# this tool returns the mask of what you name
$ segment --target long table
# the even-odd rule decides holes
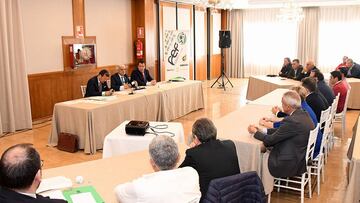
[[[358,117],[357,121],[353,129],[353,135],[351,143],[348,152],[348,158],[350,159],[349,176],[348,178],[349,180],[348,186],[347,186],[344,198],[344,202],[347,203],[356,203],[360,202],[360,189],[359,191],[360,185],[360,126],[359,121],[360,117]]]
[[[256,139],[252,135],[248,133],[247,128],[250,124],[258,124],[260,119],[265,116],[271,116],[271,107],[263,105],[256,105],[248,104],[238,110],[228,114],[220,119],[214,121],[219,139],[229,139],[234,141],[236,147],[239,164],[241,172],[256,171],[262,180],[266,194],[270,194],[273,189],[273,178],[269,172],[267,163],[268,159],[268,153],[262,153],[261,150],[263,146],[262,142]]]
[[[142,176],[142,175],[154,172],[149,162],[150,157],[147,150],[143,150],[143,151],[102,159],[55,168],[43,170],[43,178],[46,178],[58,176],[65,176],[73,181],[73,187],[77,187],[89,185],[93,186],[106,203],[115,203],[117,202],[114,190],[117,185],[127,182]],[[179,144],[180,159],[179,164],[183,161],[185,154],[186,146],[183,144]],[[76,176],[82,176],[84,180],[83,184],[77,184],[75,181]]]
[[[281,88],[288,89],[293,86],[299,85],[302,83],[301,82],[294,80],[286,78],[280,77],[270,77],[262,75],[258,76],[250,76],[249,79],[247,93],[246,99],[251,101],[256,99],[276,89]]]
[[[251,101],[256,99],[276,89],[281,88],[289,89],[292,86],[300,85],[301,83],[300,81],[279,77],[269,77],[262,75],[258,76],[250,76],[249,79],[246,99]],[[348,102],[348,108],[353,109],[360,109],[360,79],[354,78],[346,78],[351,87],[350,96]],[[324,75],[326,80],[328,81],[330,74],[326,73]]]
[[[104,137],[125,120],[140,120],[163,121],[169,121],[180,117],[198,109],[204,108],[204,102],[202,85],[201,81],[186,81],[184,82],[160,83],[155,86],[150,86],[143,90],[136,91],[133,95],[128,95],[127,91],[120,92],[110,97],[102,97],[86,98],[58,103],[54,107],[52,123],[52,130],[49,139],[49,145],[56,146],[58,139],[58,135],[62,132],[74,134],[79,136],[79,148],[84,150],[84,152],[94,154],[99,149],[103,148]]]

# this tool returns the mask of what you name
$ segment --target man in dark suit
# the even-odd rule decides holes
[[[144,61],[140,60],[138,64],[138,68],[134,70],[133,71],[131,75],[131,81],[136,81],[140,87],[141,86],[154,85],[156,84],[156,81],[150,76],[149,71],[145,68],[145,64]]]
[[[111,87],[116,91],[121,91],[130,87],[129,82],[130,84],[130,81],[127,75],[126,76],[127,69],[125,65],[121,65],[116,67],[117,71],[117,73],[113,74],[111,77]]]
[[[271,175],[275,177],[290,177],[300,175],[306,171],[306,162],[305,157],[309,135],[310,131],[315,127],[308,113],[301,109],[301,97],[294,91],[291,90],[283,94],[282,101],[282,105],[283,111],[289,115],[282,120],[283,124],[277,129],[267,129],[267,134],[260,131],[259,128],[254,125],[250,125],[248,128],[249,133],[254,134],[255,138],[263,142],[266,148],[271,148],[268,162],[268,167]]]
[[[313,61],[307,61],[305,67],[305,69],[304,67],[301,73],[301,76],[298,76],[302,79],[310,76],[311,71],[316,70],[317,70],[317,68],[314,63]]]
[[[346,62],[346,66],[348,69],[348,73],[346,77],[349,77],[360,78],[360,65],[354,62],[353,61],[353,60],[349,58],[349,60],[348,58]]]
[[[317,87],[320,93],[324,96],[327,101],[328,104],[331,105],[335,97],[334,93],[327,83],[324,80],[324,76],[318,69],[311,71],[310,77],[312,77],[316,79],[317,81]]]
[[[212,179],[219,178],[236,174],[240,173],[239,165],[237,156],[236,151],[235,144],[230,140],[221,141],[216,139],[217,134],[217,130],[212,121],[206,118],[203,118],[196,120],[192,127],[192,135],[193,141],[190,149],[186,150],[186,154],[184,162],[179,167],[184,167],[188,166],[192,167],[199,173],[200,190],[204,198],[208,189],[209,184]]]
[[[310,77],[309,77],[302,79],[302,86],[306,88],[309,94],[307,95],[306,100],[306,101],[308,104],[313,110],[317,117],[318,121],[320,121],[321,113],[321,111],[326,110],[329,106],[329,105],[325,97],[319,92],[317,88],[317,84],[315,79]]]
[[[107,82],[109,79],[110,73],[106,70],[104,69],[100,71],[98,75],[93,77],[89,80],[87,84],[85,97],[98,96],[108,96],[112,95],[113,91],[113,90],[109,88]]]
[[[42,171],[41,173],[42,162],[38,153],[32,146],[31,144],[18,144],[9,148],[2,154],[0,162],[0,202],[4,203],[63,203],[67,202],[67,201],[55,199],[50,199],[46,197],[36,194],[36,191],[40,184]]]
[[[289,74],[289,78],[300,81],[302,79],[303,75],[301,74],[303,70],[302,64],[301,66],[300,63],[299,59],[294,59],[292,62],[292,68]]]

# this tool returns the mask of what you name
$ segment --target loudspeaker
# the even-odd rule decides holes
[[[229,30],[220,30],[219,33],[219,48],[230,48],[231,44],[231,34]]]

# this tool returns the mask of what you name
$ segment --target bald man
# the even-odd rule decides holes
[[[111,77],[111,87],[116,91],[121,91],[130,87],[129,82],[130,84],[130,81],[126,73],[127,72],[127,68],[125,65],[121,65],[116,67],[117,73],[113,74]]]
[[[41,169],[42,165],[42,161],[40,159],[39,153],[35,150],[31,144],[19,144],[9,148],[5,151],[1,157],[0,164],[0,202],[4,203],[63,203],[67,202],[67,201],[55,199],[50,199],[46,197],[36,194],[36,191],[40,184],[42,177],[42,173]]]
[[[302,78],[305,78],[310,76],[311,71],[313,71],[318,70],[316,66],[315,65],[314,61],[310,61],[312,60],[308,61],[307,61],[305,66],[302,72]]]

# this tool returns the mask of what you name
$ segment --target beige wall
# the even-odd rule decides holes
[[[72,28],[73,24],[72,17],[72,0],[21,0],[21,5],[23,25],[26,56],[26,68],[28,74],[55,71],[63,71],[63,64],[62,45],[61,36],[71,36],[73,33]]]
[[[96,36],[97,44],[97,66],[103,66],[116,64],[131,63],[133,59],[133,49],[131,23],[131,0],[85,0],[85,13],[86,35],[89,36]]]

